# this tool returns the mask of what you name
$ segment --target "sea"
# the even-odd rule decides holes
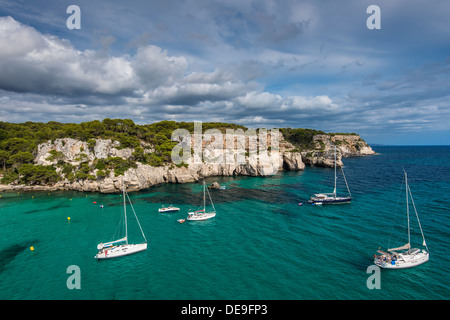
[[[312,194],[334,191],[334,168],[307,167],[302,171],[281,171],[271,177],[211,177],[206,179],[207,185],[216,181],[226,189],[209,191],[217,213],[215,218],[204,221],[178,223],[178,219],[186,218],[189,209],[196,210],[202,205],[202,183],[166,184],[128,194],[148,242],[147,251],[114,259],[96,261],[97,244],[119,238],[123,208],[122,195],[70,191],[58,192],[2,192],[0,200],[0,299],[17,300],[284,300],[449,300],[450,293],[450,146],[373,146],[376,155],[343,159],[345,176],[353,199],[350,204],[332,205],[311,205],[307,201]],[[411,269],[393,270],[381,269],[373,271],[373,256],[378,249],[407,243],[404,169],[408,175],[408,182],[430,254],[430,261]],[[130,207],[128,207],[128,237],[130,243],[141,243],[143,238]],[[413,207],[410,206],[411,246],[421,248],[422,239]],[[337,194],[347,194],[347,187],[338,170]],[[174,213],[158,213],[159,207],[172,204],[182,210]],[[375,281],[379,288],[369,285]]]

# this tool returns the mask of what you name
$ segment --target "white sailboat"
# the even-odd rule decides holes
[[[398,269],[414,267],[429,261],[429,253],[419,219],[412,195],[411,191],[408,185],[407,176],[405,171],[406,208],[408,235],[408,242],[404,245],[399,247],[387,249],[387,252],[380,249],[377,251],[381,255],[374,255],[374,263],[381,268],[392,269]],[[409,209],[409,196],[413,205],[417,220],[421,233],[423,241],[422,244],[426,249],[411,248],[410,220]]]
[[[206,187],[205,181],[203,179],[203,209],[192,212],[190,211],[188,212],[188,216],[186,219],[190,221],[200,221],[209,219],[215,217],[216,213],[216,211],[209,192]],[[206,207],[206,193],[207,191],[212,207],[212,211],[207,212]]]
[[[166,207],[164,205],[160,208],[158,210],[159,213],[176,212],[180,211],[180,208],[172,206],[172,203],[170,206]]]
[[[336,151],[336,147],[335,145],[334,162],[334,189],[333,193],[325,193],[315,194],[310,198],[309,203],[316,205],[329,204],[337,204],[350,203],[352,198],[351,199],[351,194],[347,183],[343,169],[341,168],[345,183],[347,187],[348,192],[348,196],[337,196],[337,180]]]
[[[98,259],[105,259],[118,257],[135,253],[146,250],[147,248],[147,241],[135,212],[132,204],[128,194],[125,189],[125,183],[123,186],[124,218],[125,232],[125,237],[112,241],[105,243],[101,243],[97,245],[98,252],[95,258]],[[128,233],[126,203],[125,194],[127,197],[138,224],[141,232],[144,239],[144,243],[134,244],[128,244]]]

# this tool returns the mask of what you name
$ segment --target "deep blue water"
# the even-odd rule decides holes
[[[441,147],[374,147],[378,155],[344,159],[346,177],[353,197],[352,204],[329,206],[311,206],[306,201],[313,193],[333,191],[333,169],[308,167],[302,172],[280,172],[272,177],[231,177],[207,178],[206,183],[218,181],[228,189],[211,191],[218,215],[212,220],[179,224],[177,220],[186,216],[189,208],[197,209],[201,202],[201,183],[163,185],[129,194],[149,242],[147,251],[116,259],[98,261],[94,259],[97,244],[112,239],[121,215],[122,195],[73,192],[38,192],[2,193],[0,200],[0,299],[287,299],[450,299],[449,257],[450,221],[449,217],[450,193],[450,147]],[[407,171],[409,183],[430,252],[430,261],[416,268],[399,270],[381,270],[381,289],[367,289],[366,282],[368,278],[367,267],[373,264],[372,257],[380,245],[385,247],[404,236],[404,196],[402,167]],[[69,265],[79,265],[81,290],[69,290],[65,284],[69,276],[66,272]],[[129,215],[129,242],[141,242],[141,236],[136,224]],[[180,207],[182,212],[161,214],[156,210],[163,205],[173,204]],[[338,179],[338,193],[346,191],[342,179]],[[420,235],[412,231],[412,242]]]

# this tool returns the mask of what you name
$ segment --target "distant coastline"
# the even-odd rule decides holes
[[[131,119],[104,119],[85,122],[79,124],[51,122],[46,123],[28,122],[20,124],[0,122],[0,191],[41,190],[47,191],[62,190],[72,190],[110,193],[119,191],[124,180],[130,191],[142,190],[163,183],[183,183],[197,181],[203,177],[218,176],[267,176],[279,170],[302,170],[307,166],[334,167],[334,145],[338,146],[337,165],[342,166],[342,158],[375,154],[371,147],[356,133],[326,133],[322,131],[307,129],[279,128],[275,136],[270,134],[265,142],[269,157],[275,155],[271,144],[277,142],[277,158],[273,158],[269,166],[253,159],[250,153],[247,128],[241,125],[224,123],[203,123],[203,139],[197,135],[192,135],[192,149],[196,144],[201,146],[201,154],[209,153],[209,141],[215,141],[208,134],[208,130],[213,129],[220,133],[231,130],[237,140],[245,141],[245,157],[243,163],[182,163],[176,166],[171,159],[171,152],[179,141],[171,141],[172,133],[177,129],[183,129],[193,133],[194,123],[167,121],[163,121],[148,125],[136,125]],[[232,146],[224,144],[218,151],[233,158],[236,154],[234,141]]]

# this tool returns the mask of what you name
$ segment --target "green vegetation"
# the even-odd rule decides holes
[[[329,133],[327,134],[331,136],[340,135],[344,135],[348,136],[350,135],[355,136],[359,134],[355,133],[343,133],[340,132],[336,133]]]
[[[62,152],[54,150],[51,150],[50,152],[49,150],[50,156],[45,159],[51,161],[56,160],[62,160],[64,158],[64,154]]]
[[[16,123],[0,122],[0,171],[3,176],[0,183],[9,183],[14,182],[30,184],[41,184],[54,183],[60,179],[65,178],[72,182],[78,179],[103,179],[112,172],[116,175],[123,175],[127,169],[138,166],[136,162],[157,166],[171,163],[171,150],[178,143],[171,141],[172,132],[177,129],[185,129],[192,133],[194,132],[194,122],[186,122],[164,121],[146,125],[138,125],[129,119],[113,119],[107,118],[102,121],[97,120],[80,123],[61,123],[53,121],[46,123],[34,122]],[[81,163],[77,166],[65,163],[63,152],[52,150],[46,160],[58,162],[52,166],[40,166],[32,164],[37,152],[37,145],[49,141],[53,141],[61,138],[71,138],[87,142],[89,150],[82,150],[79,156],[75,160]],[[90,164],[86,152],[95,150],[96,139],[109,139],[120,142],[118,149],[133,148],[132,158],[127,160],[120,158],[96,159]],[[224,133],[226,129],[248,129],[240,125],[214,122],[209,123],[202,123],[203,132],[209,129],[217,129]],[[97,173],[93,175],[95,168]],[[57,173],[56,167],[60,168]]]
[[[16,123],[0,122],[0,163],[1,183],[51,184],[65,178],[71,182],[78,180],[92,180],[103,179],[111,174],[118,175],[123,175],[126,170],[137,167],[137,162],[157,167],[171,163],[171,153],[177,142],[170,141],[173,131],[177,129],[185,129],[192,133],[194,132],[194,122],[186,122],[165,121],[144,125],[138,125],[129,119],[113,119],[107,118],[101,121],[97,120],[80,123],[61,123],[53,121],[46,123],[34,122]],[[37,152],[38,144],[62,138],[70,138],[86,142],[88,146],[80,149],[80,153],[73,164],[65,162],[62,151],[50,150],[46,160],[56,164],[46,166],[33,164]],[[314,136],[326,132],[309,129],[303,129],[281,128],[280,131],[284,136],[286,140],[296,146],[294,151],[315,149]],[[132,156],[127,160],[120,157],[111,157],[104,159],[89,159],[88,155],[94,151],[96,144],[96,139],[108,139],[119,142],[118,149],[133,148]],[[202,130],[216,129],[225,134],[227,129],[237,130],[241,129],[245,132],[247,128],[240,125],[216,122],[202,123]],[[323,141],[318,141],[323,149]],[[328,135],[341,135],[336,133]],[[187,166],[182,164],[177,167]]]
[[[105,159],[97,159],[95,166],[95,169],[100,169],[97,173],[97,177],[106,176],[112,169],[116,176],[121,175],[130,168],[136,168],[137,164],[133,161],[128,159],[124,159],[120,157],[109,157]]]
[[[58,181],[59,177],[57,173],[56,174],[56,169],[52,166],[47,166],[27,164],[23,164],[18,171],[20,175],[20,182],[31,185],[37,184],[48,183],[54,183]]]
[[[309,129],[305,129],[297,128],[299,129],[285,128],[280,128],[279,130],[283,135],[286,140],[302,150],[307,149],[314,149],[313,139],[315,135],[325,134],[325,132],[317,130]]]

